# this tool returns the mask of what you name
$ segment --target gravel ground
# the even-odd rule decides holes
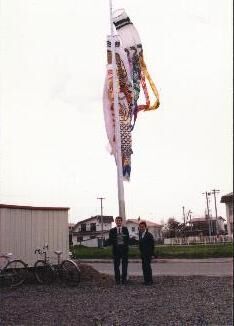
[[[210,325],[232,325],[232,277],[205,277],[201,276],[181,277],[163,276],[155,277],[153,286],[143,286],[141,277],[131,277],[127,285],[115,285],[111,277],[99,273],[88,266],[83,266],[81,282],[78,287],[73,288],[67,287],[57,282],[52,285],[38,285],[30,279],[26,284],[16,289],[0,288],[0,325],[29,325],[58,326],[62,325],[95,326],[158,326],[165,325],[169,326]]]

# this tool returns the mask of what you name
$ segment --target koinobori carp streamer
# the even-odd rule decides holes
[[[142,111],[156,110],[159,106],[159,95],[156,87],[149,73],[144,60],[142,44],[138,32],[123,8],[115,12],[113,20],[116,30],[118,34],[113,37],[107,36],[107,71],[105,81],[103,99],[103,104],[105,124],[107,135],[111,149],[111,152],[117,161],[117,146],[115,136],[115,119],[114,104],[112,54],[112,42],[114,42],[114,48],[116,63],[118,107],[120,128],[121,154],[124,180],[129,180],[131,171],[132,139],[132,133],[136,120],[138,111]],[[145,103],[139,104],[140,92],[144,93]],[[152,102],[149,95],[153,94],[155,98]],[[151,93],[147,87],[151,88]]]

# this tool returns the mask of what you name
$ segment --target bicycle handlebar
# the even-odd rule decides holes
[[[45,254],[48,249],[49,248],[48,243],[45,243],[43,247],[42,246],[42,250],[41,248],[36,248],[34,252],[35,255],[37,253],[41,255]]]
[[[46,253],[46,251],[44,251],[39,248],[37,249],[35,249],[34,254],[39,253],[37,254],[42,255]]]

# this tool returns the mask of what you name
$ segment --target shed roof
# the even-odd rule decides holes
[[[64,210],[66,211],[70,209],[71,208],[65,207],[48,207],[30,206],[20,205],[4,204],[0,204],[0,208],[4,208],[17,209],[21,209],[38,210],[51,210],[64,211]]]

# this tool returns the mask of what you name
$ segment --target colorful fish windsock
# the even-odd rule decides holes
[[[157,109],[160,103],[159,100],[159,95],[156,87],[148,71],[144,60],[143,51],[141,40],[137,30],[126,13],[124,9],[121,9],[116,11],[113,18],[113,22],[116,28],[118,34],[121,40],[121,44],[127,54],[128,59],[131,73],[131,77],[133,85],[134,92],[133,103],[133,109],[132,114],[134,118],[133,127],[137,117],[137,113],[142,110],[146,111],[151,110]],[[149,94],[147,86],[147,80],[155,98],[153,103],[151,103]],[[145,104],[138,104],[140,93],[142,87],[145,99]]]
[[[114,45],[116,64],[116,70],[118,86],[117,85],[120,129],[121,150],[123,173],[123,180],[130,180],[131,166],[132,144],[132,131],[137,117],[137,113],[142,110],[145,111],[157,109],[159,106],[159,95],[157,89],[148,72],[146,65],[144,61],[142,45],[138,32],[123,9],[112,19],[118,33],[115,37],[108,36],[107,41],[107,69],[104,88],[103,99],[104,118],[107,135],[111,149],[111,153],[114,155],[117,163],[117,146],[115,136],[115,121],[114,102],[112,60],[112,41]],[[147,86],[147,80],[155,98],[153,104],[151,104],[150,98]],[[138,104],[141,90],[143,90],[145,100],[145,104]]]
[[[117,35],[114,39],[115,45],[115,53],[117,70],[118,84],[118,93],[119,113],[121,148],[123,175],[124,180],[129,180],[130,176],[131,166],[132,142],[131,135],[131,124],[132,102],[132,85],[130,77],[130,71],[127,57],[122,47],[120,47],[120,41]],[[115,124],[114,99],[113,88],[112,54],[111,43],[112,42],[111,37],[107,37],[107,72],[105,82],[103,98],[103,103],[105,124],[107,135],[111,149],[111,153],[115,155],[117,161],[116,153]]]

